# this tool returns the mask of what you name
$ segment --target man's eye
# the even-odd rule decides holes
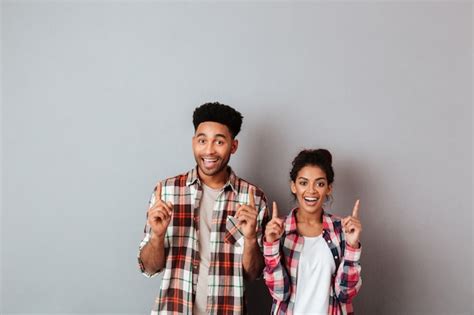
[[[199,139],[198,142],[200,144],[204,144],[205,142],[205,140],[203,139]]]
[[[224,142],[220,140],[218,140],[217,139],[216,144],[220,145],[224,144]]]

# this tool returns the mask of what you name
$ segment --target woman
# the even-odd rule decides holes
[[[356,295],[361,285],[360,273],[361,269],[359,261],[361,252],[361,248],[359,240],[362,229],[358,216],[359,201],[357,199],[351,216],[340,219],[326,212],[323,207],[326,201],[330,199],[334,177],[331,153],[324,149],[301,151],[292,162],[291,179],[291,190],[296,199],[297,205],[285,219],[278,218],[278,210],[274,202],[272,218],[265,229],[264,249],[265,267],[264,272],[266,284],[273,298],[272,314],[319,315],[353,314],[352,300]]]

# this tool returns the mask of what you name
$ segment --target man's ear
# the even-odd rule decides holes
[[[237,151],[238,147],[238,141],[237,139],[233,139],[232,141],[231,148],[231,154],[233,154]]]

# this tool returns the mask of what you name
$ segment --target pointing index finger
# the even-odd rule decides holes
[[[255,188],[251,186],[249,189],[249,206],[254,207],[255,207],[255,200],[254,198]]]
[[[360,203],[359,199],[357,200],[356,201],[352,212],[352,216],[356,218],[358,218],[359,214],[359,203]]]
[[[272,206],[273,210],[272,215],[272,219],[274,218],[278,218],[278,210],[277,205],[275,201],[273,201],[273,205]]]
[[[155,189],[155,203],[162,200],[161,197],[162,187],[161,180],[157,185]]]

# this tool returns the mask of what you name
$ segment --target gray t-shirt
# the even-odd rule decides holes
[[[200,263],[199,270],[196,293],[195,302],[193,306],[193,314],[198,315],[202,315],[207,314],[206,311],[208,291],[208,275],[210,259],[210,236],[212,224],[212,217],[214,206],[218,196],[222,189],[213,189],[203,184],[203,191],[199,211],[199,243]]]

